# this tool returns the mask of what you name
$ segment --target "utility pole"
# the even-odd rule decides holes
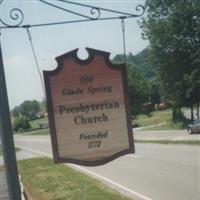
[[[8,101],[7,91],[5,77],[1,47],[1,40],[0,42],[0,135],[2,143],[3,154],[6,173],[7,184],[8,188],[9,198],[11,200],[21,200],[21,193],[18,174],[16,158],[14,143],[14,142],[11,125],[10,113]]]

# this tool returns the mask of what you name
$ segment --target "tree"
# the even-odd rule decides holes
[[[31,118],[32,110],[31,101],[26,100],[26,101],[23,102],[20,106],[20,111],[23,116],[24,116],[26,121],[29,121]]]
[[[142,20],[141,25],[144,37],[149,39],[152,52],[153,63],[158,68],[165,94],[172,104],[174,109],[179,109],[180,111],[181,106],[190,104],[192,110],[195,101],[194,101],[196,94],[200,92],[197,88],[194,93],[192,88],[194,84],[189,78],[195,70],[200,68],[200,56],[199,52],[200,46],[200,19],[199,15],[200,11],[200,4],[198,0],[158,0],[147,0],[146,4],[147,16]],[[188,76],[188,81],[183,80]],[[180,88],[184,88],[184,91],[180,91]],[[197,77],[197,82],[199,81],[200,77]],[[199,99],[197,98],[198,104],[199,106]]]
[[[21,116],[22,117],[18,117],[14,119],[13,126],[14,131],[19,132],[17,131],[22,132],[30,128],[31,127],[29,123],[25,118]]]
[[[46,112],[47,108],[47,102],[45,98],[44,98],[40,104],[40,107],[41,111]]]
[[[36,114],[41,110],[40,105],[41,104],[37,101],[35,100],[31,101],[27,100],[25,101],[21,104],[20,105],[20,106],[15,107],[11,112],[14,118],[15,117],[24,116],[25,120],[28,121],[32,119],[36,118]]]
[[[153,106],[155,110],[155,106],[157,107],[160,102],[161,98],[159,86],[160,84],[158,80],[159,79],[154,78],[156,79],[154,79],[148,82],[151,84],[149,84],[150,86],[150,95],[151,103]]]
[[[195,104],[196,104],[197,112],[196,111],[197,117],[198,119],[199,117],[199,110],[200,94],[200,69],[196,69],[194,70],[193,70],[188,79],[189,79],[189,83],[190,87],[187,89],[186,94],[189,99],[190,97],[191,113],[191,117],[192,121],[194,119],[193,106]]]
[[[11,111],[12,116],[15,117],[15,118],[20,116],[20,108],[21,107],[17,106]]]
[[[146,80],[149,80],[154,79],[155,75],[156,75],[156,71],[155,67],[152,62],[152,58],[151,49],[149,48],[145,48],[145,49],[138,53],[139,54],[134,55],[131,53],[130,53],[126,56],[127,58],[127,64],[130,65],[134,65],[140,72]],[[117,55],[113,58],[113,62],[118,63],[123,63],[124,55],[120,54],[118,55]]]
[[[148,48],[146,48],[137,54],[135,56],[130,53],[128,56],[128,61],[136,66],[139,70],[143,76],[146,80],[151,80],[155,78],[156,74],[156,70],[155,66],[152,62],[152,57],[151,50],[148,46]]]
[[[148,102],[149,98],[149,93],[147,81],[146,81],[137,68],[132,65],[129,65],[128,68],[128,92],[130,101],[131,109],[131,113],[135,116],[141,113],[142,111],[142,105],[147,102]]]
[[[38,101],[34,100],[32,102],[31,100],[31,104],[30,108],[31,106],[31,110],[33,113],[37,113],[41,110],[40,106],[40,103]]]
[[[160,100],[160,96],[158,93],[160,89],[158,83],[156,87],[156,70],[154,66],[151,61],[151,51],[148,47],[136,55],[131,54],[130,52],[127,56],[128,76],[128,84],[129,90],[128,90],[132,114],[135,116],[143,112],[144,112],[143,107],[144,104],[147,103],[152,100],[153,105],[154,104],[158,104]],[[116,55],[113,60],[113,62],[119,64],[119,63],[123,63],[124,55],[120,54],[121,55]]]

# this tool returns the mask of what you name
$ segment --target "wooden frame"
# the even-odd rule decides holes
[[[88,52],[89,56],[86,60],[81,60],[77,57],[77,53],[78,49],[76,49],[70,52],[60,56],[56,58],[57,62],[58,62],[58,66],[55,70],[51,71],[45,71],[43,72],[46,91],[47,103],[48,114],[49,122],[51,137],[53,153],[53,155],[55,163],[59,163],[66,162],[71,163],[88,166],[95,166],[99,165],[104,164],[123,155],[130,153],[134,153],[135,152],[133,139],[133,134],[131,124],[131,119],[129,103],[128,96],[128,92],[127,77],[126,68],[125,64],[121,64],[117,65],[110,62],[109,57],[110,53],[89,48],[85,48]],[[55,120],[53,107],[51,87],[50,86],[50,77],[52,77],[61,72],[64,66],[64,60],[69,58],[73,58],[76,63],[78,63],[84,67],[86,65],[92,62],[94,58],[96,55],[104,57],[104,61],[106,65],[110,68],[114,70],[120,70],[123,82],[123,87],[124,95],[123,93],[124,99],[126,116],[128,135],[129,147],[112,155],[105,158],[96,160],[94,161],[80,160],[78,159],[61,157],[59,154],[58,145],[58,137],[57,139]]]

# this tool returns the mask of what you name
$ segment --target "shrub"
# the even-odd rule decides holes
[[[14,119],[13,126],[14,131],[18,132],[22,132],[29,129],[30,127],[31,129],[31,127],[28,121],[23,117],[18,117]]]

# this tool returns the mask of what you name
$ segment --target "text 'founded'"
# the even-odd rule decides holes
[[[109,57],[110,53],[87,48],[89,55],[88,60],[80,60],[77,56],[77,50],[72,51],[56,58],[59,66],[53,71],[45,71],[44,76],[47,98],[48,113],[54,159],[56,163],[66,162],[89,166],[93,166],[103,164],[128,153],[134,153],[134,146],[133,139],[127,94],[127,89],[126,70],[125,65],[115,65],[110,62]]]

